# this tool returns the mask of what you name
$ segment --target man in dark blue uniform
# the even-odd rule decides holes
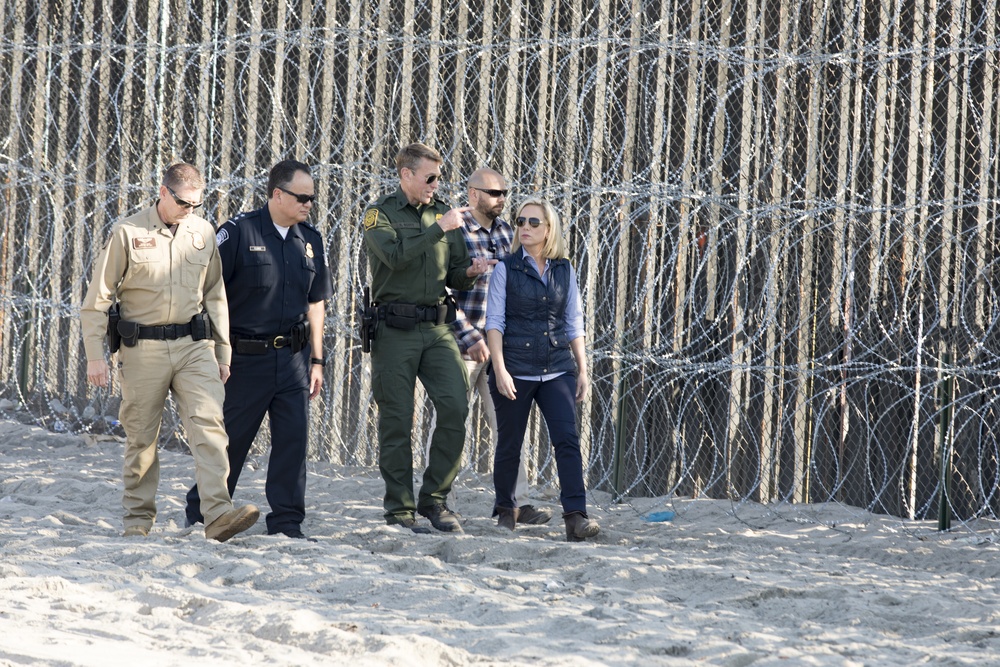
[[[229,437],[229,492],[233,494],[246,459],[265,414],[270,416],[271,446],[265,489],[271,511],[266,518],[268,533],[305,539],[300,527],[305,515],[306,460],[309,401],[319,395],[325,362],[322,352],[325,301],[333,294],[322,238],[317,230],[305,222],[316,198],[309,166],[297,161],[282,161],[272,168],[267,185],[268,203],[263,208],[237,216],[220,227],[216,235],[229,305],[233,357],[224,406],[225,427]],[[187,493],[187,523],[201,522],[197,485]]]

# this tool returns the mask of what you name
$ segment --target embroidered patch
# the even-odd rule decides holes
[[[153,237],[138,237],[133,239],[133,248],[138,250],[145,249],[151,249],[156,247],[156,239]]]
[[[196,232],[192,232],[192,241],[193,245],[196,249],[200,250],[205,248],[205,240],[200,232],[194,231]]]
[[[313,248],[311,244],[307,242],[305,245],[305,253],[306,257],[310,258],[314,258],[314,253]]]
[[[266,246],[250,246],[249,249],[252,252],[266,252]]]
[[[369,208],[364,217],[364,226],[365,230],[369,230],[373,228],[376,224],[378,219],[378,210],[374,208]]]
[[[230,237],[229,233],[227,229],[223,228],[217,232],[216,237],[217,246],[220,246],[227,241]]]

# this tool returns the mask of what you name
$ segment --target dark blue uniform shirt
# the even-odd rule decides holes
[[[305,223],[293,224],[284,240],[275,227],[266,204],[262,209],[241,214],[223,224],[216,233],[230,313],[230,333],[248,336],[262,336],[287,334],[292,325],[304,319],[310,303],[326,300],[332,296],[332,285],[321,236],[316,229]]]

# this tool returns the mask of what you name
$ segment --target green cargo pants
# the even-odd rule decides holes
[[[468,378],[450,325],[438,325],[429,322],[419,323],[414,330],[402,330],[389,327],[383,321],[378,324],[377,337],[372,346],[372,384],[374,397],[379,407],[379,465],[386,487],[384,500],[385,518],[390,523],[413,517],[415,511],[445,502],[460,466],[465,436],[465,423],[469,408],[467,397]],[[415,383],[418,377],[437,411],[437,422],[417,503],[414,498],[412,439]]]

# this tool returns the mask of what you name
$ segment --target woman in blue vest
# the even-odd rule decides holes
[[[489,283],[486,324],[487,339],[492,361],[489,385],[497,417],[498,437],[494,463],[495,509],[499,525],[514,531],[518,513],[514,495],[522,444],[533,400],[540,408],[554,448],[568,542],[597,536],[600,526],[587,516],[581,454],[576,419],[575,402],[584,400],[589,386],[585,353],[583,317],[575,272],[569,262],[558,215],[549,202],[535,198],[521,204],[515,219],[516,230],[509,256],[495,267]]]

